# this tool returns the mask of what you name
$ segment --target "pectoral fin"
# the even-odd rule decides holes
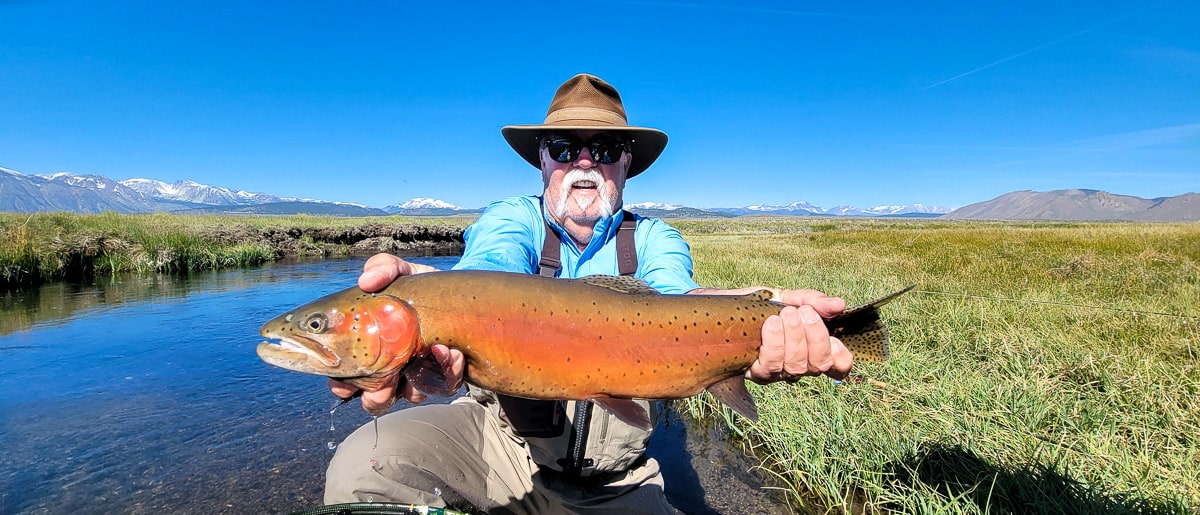
[[[651,430],[651,425],[649,415],[647,411],[644,407],[633,400],[606,397],[589,399],[611,413],[619,419],[629,425],[644,430]]]
[[[753,398],[746,389],[744,377],[735,376],[709,386],[707,390],[717,399],[731,408],[745,418],[753,422],[758,420],[757,409]]]
[[[414,359],[403,369],[404,377],[418,390],[427,394],[442,397],[448,397],[454,395],[461,386],[461,381],[452,384],[444,374],[441,366],[431,352]]]

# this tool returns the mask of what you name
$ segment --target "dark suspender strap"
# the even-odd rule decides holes
[[[540,259],[538,275],[548,277],[555,277],[558,271],[561,267],[560,255],[561,249],[561,241],[557,233],[550,225],[547,220],[545,223],[545,237]]]
[[[623,213],[623,219],[618,230],[616,239],[619,276],[633,276],[637,273],[638,263],[634,239],[636,228],[636,220],[633,214],[626,210]],[[561,266],[561,240],[557,232],[545,221],[545,236],[538,268],[538,274],[542,276],[555,277]]]
[[[623,212],[623,220],[618,230],[616,241],[617,247],[619,274],[622,276],[634,276],[637,271],[638,264],[636,251],[634,241],[634,236],[636,228],[636,221],[634,215],[625,209]]]

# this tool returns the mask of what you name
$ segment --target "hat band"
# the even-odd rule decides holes
[[[599,125],[628,127],[627,122],[625,118],[610,111],[588,107],[561,108],[548,114],[545,121],[545,125]]]

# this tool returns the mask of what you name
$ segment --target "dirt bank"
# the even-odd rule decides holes
[[[224,245],[256,244],[270,247],[277,257],[367,255],[383,252],[401,255],[456,254],[463,251],[463,228],[448,226],[425,226],[406,224],[391,225],[372,223],[348,228],[314,227],[275,227],[260,229],[247,225],[239,225],[210,229],[201,233],[202,237]]]

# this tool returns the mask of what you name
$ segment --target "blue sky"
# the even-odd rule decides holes
[[[662,129],[672,138],[662,158],[627,186],[626,202],[659,201],[707,208],[805,200],[824,207],[919,203],[958,207],[1017,190],[1087,188],[1145,197],[1172,196],[1200,189],[1200,1],[1157,2],[844,2],[794,7],[791,3],[746,1],[436,2],[432,1],[276,2],[109,2],[0,0],[0,166],[31,174],[62,172],[194,181],[237,189],[382,206],[424,195],[475,208],[499,197],[540,192],[540,176],[507,147],[498,131],[503,124],[540,123],[556,87],[576,72],[597,73],[620,90],[632,123]]]

